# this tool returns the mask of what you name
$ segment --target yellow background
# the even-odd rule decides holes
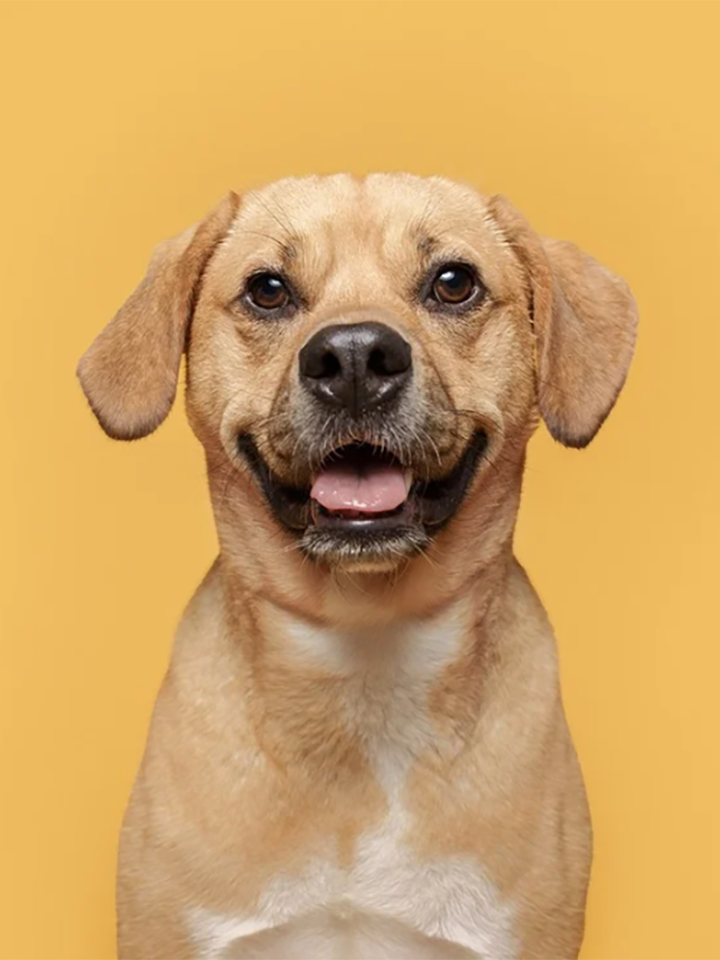
[[[77,358],[141,277],[152,246],[200,217],[230,187],[241,190],[289,173],[400,169],[449,175],[509,195],[544,233],[575,240],[630,280],[642,310],[639,346],[627,389],[596,442],[586,452],[565,451],[541,432],[531,446],[517,546],[551,614],[559,637],[567,709],[586,775],[597,835],[584,958],[716,958],[720,956],[718,859],[720,830],[718,562],[720,535],[718,426],[720,157],[718,113],[720,5],[688,2],[590,3],[446,2],[0,3],[2,370],[0,734],[0,955],[4,958],[108,958],[114,954],[113,897],[116,836],[175,624],[215,552],[200,449],[177,408],[156,437],[130,445],[114,444],[100,433],[73,378]]]

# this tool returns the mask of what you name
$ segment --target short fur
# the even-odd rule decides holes
[[[377,174],[361,180],[342,175],[282,181],[239,199],[231,194],[199,225],[158,249],[144,281],[80,362],[79,377],[95,413],[109,435],[129,440],[154,430],[171,409],[182,351],[187,349],[189,419],[205,450],[221,553],[185,613],[153,716],[149,739],[121,835],[118,893],[119,957],[576,957],[581,943],[592,844],[586,797],[560,699],[555,641],[542,605],[511,550],[527,442],[542,415],[555,438],[573,447],[588,444],[611,408],[627,374],[636,333],[635,305],[624,283],[572,245],[538,237],[508,202],[438,178]],[[293,535],[278,524],[236,444],[239,433],[249,433],[269,468],[284,482],[308,483],[321,439],[303,405],[296,364],[300,347],[323,325],[382,317],[412,344],[414,368],[408,411],[429,476],[441,476],[454,466],[478,426],[488,433],[487,449],[460,509],[421,555],[363,567],[349,557],[329,565],[304,559]],[[489,293],[478,309],[460,319],[429,314],[414,294],[419,273],[438,258],[476,263]],[[269,268],[286,270],[303,293],[303,309],[291,320],[271,323],[249,316],[237,299],[249,274]]]

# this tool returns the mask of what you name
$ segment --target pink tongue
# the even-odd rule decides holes
[[[328,465],[316,478],[311,491],[311,497],[329,511],[349,510],[366,513],[376,513],[394,510],[406,500],[408,491],[402,469],[396,464],[375,464],[364,466],[361,472],[356,465],[338,463]]]

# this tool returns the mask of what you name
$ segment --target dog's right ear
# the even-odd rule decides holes
[[[230,192],[203,221],[157,248],[142,282],[80,360],[77,375],[92,409],[105,432],[113,438],[127,440],[143,437],[154,431],[168,415],[175,397],[180,363],[193,310],[203,272],[218,243],[225,237],[238,210],[239,197]]]

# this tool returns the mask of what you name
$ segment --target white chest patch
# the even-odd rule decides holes
[[[346,710],[349,725],[361,731],[377,778],[387,795],[389,810],[383,823],[359,838],[352,868],[341,868],[332,855],[319,854],[301,875],[277,876],[264,890],[252,916],[220,916],[198,908],[189,911],[186,921],[202,958],[334,958],[423,958],[482,957],[486,960],[509,960],[518,956],[513,905],[504,902],[476,859],[458,856],[441,860],[419,860],[405,841],[409,819],[402,797],[407,773],[416,756],[431,743],[435,733],[427,707],[427,696],[436,678],[456,654],[465,625],[463,611],[454,610],[437,622],[426,623],[406,639],[408,652],[371,684],[350,684]],[[288,624],[288,639],[326,663],[344,663],[348,642],[327,632],[312,637],[306,625]]]
[[[502,903],[493,885],[475,862],[458,857],[441,861],[419,863],[399,845],[393,835],[400,826],[392,815],[383,827],[362,840],[355,868],[348,874],[329,862],[316,862],[299,877],[278,877],[265,889],[253,917],[226,917],[195,909],[188,916],[191,932],[203,958],[237,957],[311,957],[315,958],[392,957],[451,957],[442,947],[442,941],[467,949],[454,955],[483,957],[487,960],[509,960],[518,956],[518,946],[513,931],[514,911],[511,904]],[[370,931],[371,953],[360,943],[355,950],[347,942],[347,927],[337,923],[347,906],[370,922],[377,917],[377,931]],[[243,951],[239,938],[248,938],[249,949],[264,942],[254,935],[271,930],[279,931],[279,937],[264,940],[273,953]],[[311,920],[313,935],[308,943],[308,924],[302,923],[304,917]],[[417,934],[440,939],[423,945]],[[382,917],[397,922],[391,927],[383,926]]]

